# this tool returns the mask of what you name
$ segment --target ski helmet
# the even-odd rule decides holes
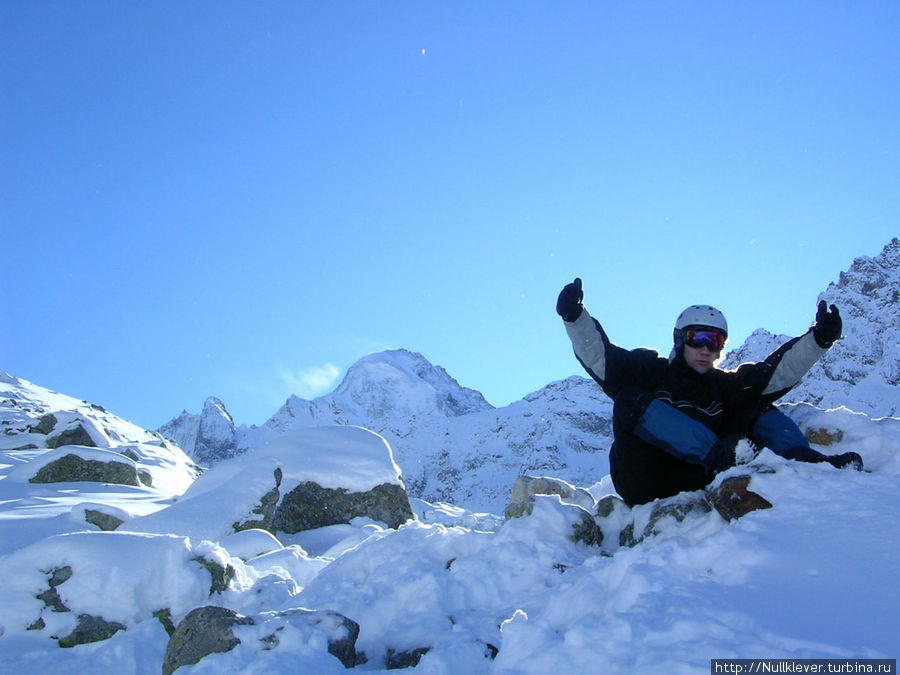
[[[717,309],[711,306],[705,305],[692,305],[684,310],[677,318],[675,324],[675,330],[682,330],[689,327],[703,327],[712,328],[722,332],[727,337],[728,331],[727,326],[727,322],[723,314]]]
[[[673,335],[674,345],[670,360],[683,348],[686,329],[693,327],[711,328],[721,332],[727,338],[728,333],[727,322],[722,312],[712,306],[704,305],[693,305],[683,310],[676,320]]]

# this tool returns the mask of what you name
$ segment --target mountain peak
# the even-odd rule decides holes
[[[181,415],[160,427],[158,431],[181,447],[188,456],[203,465],[207,465],[235,454],[235,424],[232,417],[221,400],[210,395],[205,401],[201,413],[197,415],[184,411]]]
[[[900,239],[894,238],[883,250],[879,255],[873,258],[863,256],[855,259],[849,269],[845,272],[841,272],[838,283],[830,285],[823,297],[836,294],[838,290],[852,291],[874,300],[879,300],[889,303],[896,303],[900,295],[898,283],[900,279]]]
[[[227,410],[224,403],[218,398],[210,395],[205,401],[201,417],[205,418],[212,417],[218,417],[223,418],[233,425],[233,418]]]
[[[492,408],[480,392],[463,387],[441,367],[434,365],[420,353],[402,349],[396,349],[372,354],[362,358],[349,368],[343,380],[334,393],[335,398],[350,399],[357,407],[364,408],[369,415],[383,417],[394,408],[404,408],[421,412],[437,412],[450,418]]]

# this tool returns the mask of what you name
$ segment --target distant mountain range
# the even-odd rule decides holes
[[[305,427],[336,424],[362,426],[382,434],[390,443],[409,493],[429,500],[464,504],[475,510],[503,509],[513,480],[524,473],[551,474],[579,484],[593,484],[609,472],[606,456],[609,445],[611,403],[593,382],[577,376],[550,385],[504,408],[494,408],[476,391],[462,387],[439,366],[434,366],[420,354],[400,349],[369,355],[352,366],[335,392],[309,401],[293,396],[262,426],[236,426],[220,400],[209,397],[200,416],[185,412],[158,430],[203,466],[253,449],[288,431]]]
[[[514,480],[521,475],[553,475],[578,485],[591,486],[608,474],[607,452],[611,441],[611,402],[591,380],[577,376],[553,383],[508,406],[494,409],[479,392],[463,387],[444,370],[412,351],[396,350],[369,355],[353,365],[335,391],[311,401],[292,396],[263,426],[237,426],[220,399],[208,398],[200,415],[184,412],[157,430],[203,466],[256,448],[291,429],[335,424],[363,426],[379,433],[389,441],[410,494],[433,502],[448,502],[495,513],[502,510]],[[875,417],[898,416],[900,406],[900,240],[894,238],[876,258],[858,257],[819,297],[841,308],[845,336],[782,402],[806,401],[824,409],[842,406]],[[790,337],[757,330],[741,346],[727,353],[721,367],[732,368],[743,362],[761,360]]]

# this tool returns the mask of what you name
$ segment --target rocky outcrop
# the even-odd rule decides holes
[[[414,517],[405,489],[399,484],[382,484],[364,492],[351,492],[343,488],[325,488],[312,481],[304,481],[284,496],[275,511],[272,524],[273,530],[291,533],[332,525],[348,523],[355,517],[366,517],[386,524],[392,528],[396,528]]]
[[[263,625],[265,629],[258,645],[249,646],[258,650],[275,649],[279,643],[279,634],[287,624],[300,625],[308,630],[325,632],[327,639],[327,650],[347,668],[353,668],[360,660],[355,648],[360,626],[350,619],[335,612],[298,609],[269,613],[262,617],[247,617],[225,607],[206,606],[192,610],[178,625],[169,640],[163,664],[162,675],[170,675],[183,665],[193,665],[209,654],[229,652],[243,643],[234,634],[234,627],[248,625]]]
[[[241,518],[233,524],[233,531],[238,532],[246,530],[259,529],[274,532],[273,524],[275,512],[280,496],[280,489],[283,473],[280,467],[276,467],[273,473],[274,487],[261,496],[258,503],[245,518]]]
[[[169,438],[183,449],[187,455],[203,466],[208,466],[218,461],[232,457],[239,453],[236,443],[236,428],[233,420],[222,401],[214,397],[210,397],[205,400],[202,412],[198,415],[193,415],[185,411],[179,416],[163,426],[158,430],[165,438]]]
[[[534,506],[534,496],[539,495],[556,495],[560,497],[562,502],[579,506],[587,510],[595,508],[595,501],[588,491],[582,488],[578,488],[558,478],[522,476],[517,479],[512,488],[510,502],[505,510],[506,520],[531,514]]]
[[[76,454],[67,454],[47,464],[36,472],[29,482],[37,483],[80,482],[95,482],[137,486],[141,484],[137,469],[133,463],[112,460],[108,461],[102,461],[95,459],[85,459]]]
[[[67,445],[77,445],[87,447],[96,447],[96,444],[91,436],[82,424],[76,424],[73,428],[67,429],[57,435],[47,438],[47,447],[52,449]]]
[[[183,665],[193,665],[209,654],[227,652],[240,644],[240,640],[234,636],[233,626],[252,624],[253,620],[225,607],[207,606],[194,609],[179,623],[169,641],[164,658],[162,670],[163,675],[169,675]]]
[[[752,478],[748,475],[728,477],[718,486],[707,490],[707,498],[716,511],[727,521],[735,520],[757,510],[772,508],[772,504],[762,496],[750,490],[749,485]]]

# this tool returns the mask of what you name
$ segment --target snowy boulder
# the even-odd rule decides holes
[[[254,571],[262,577],[269,575],[278,576],[287,572],[299,588],[308,585],[332,560],[321,557],[311,557],[300,545],[293,544],[247,559],[246,567]]]
[[[537,500],[550,500],[551,503],[558,504],[555,508],[567,513],[567,517],[570,521],[571,531],[569,536],[572,541],[599,546],[603,541],[603,532],[593,515],[598,504],[587,490],[573,486],[565,481],[555,478],[522,476],[516,480],[511,492],[511,500],[505,511],[506,520],[532,515]]]
[[[141,485],[140,475],[134,461],[118,453],[109,451],[78,446],[65,446],[43,455],[40,459],[31,462],[25,467],[34,474],[28,479],[28,483],[94,482],[134,486]]]
[[[250,529],[263,529],[277,535],[278,531],[292,533],[333,524],[346,523],[357,517],[365,517],[397,527],[414,516],[389,445],[381,436],[362,428],[333,426],[304,429],[286,434],[262,448],[219,462],[199,477],[178,501],[168,508],[130,522],[122,527],[134,532],[175,533],[195,539],[219,541],[235,532]]]
[[[281,470],[276,459],[244,455],[238,458],[221,462],[199,476],[181,497],[168,508],[131,520],[120,528],[128,531],[162,534],[173,533],[196,540],[219,541],[236,532],[251,529],[265,529],[270,531],[275,506],[280,496]]]
[[[592,513],[580,506],[565,502],[561,496],[556,494],[536,494],[531,497],[531,510],[522,516],[507,520],[506,528],[529,527],[516,521],[533,521],[540,524],[539,528],[545,536],[558,535],[572,543],[582,543],[589,546],[600,546],[603,542],[603,533]]]
[[[108,639],[121,630],[126,630],[123,624],[86,614],[80,614],[75,628],[67,635],[59,638],[58,643],[61,648],[71,648],[80,645],[98,642]]]
[[[713,510],[701,492],[683,492],[671,497],[656,500],[647,504],[639,505],[631,510],[631,520],[622,529],[619,536],[619,545],[623,547],[633,547],[649,537],[659,534],[673,524],[682,524],[691,517],[704,517]]]
[[[294,609],[266,613],[256,616],[244,616],[228,608],[213,606],[205,606],[192,610],[177,627],[168,644],[162,669],[163,675],[170,675],[182,665],[193,665],[211,654],[224,654],[241,647],[229,660],[235,667],[222,663],[222,669],[227,671],[242,670],[237,664],[248,661],[256,661],[262,652],[277,650],[283,638],[294,647],[305,642],[309,651],[327,642],[327,653],[338,659],[345,668],[353,668],[360,660],[355,647],[360,628],[354,621],[335,612]]]
[[[0,585],[0,635],[9,636],[35,631],[64,647],[106,639],[121,630],[128,630],[145,621],[155,621],[160,616],[183,616],[192,609],[207,602],[213,590],[222,590],[221,579],[216,579],[218,569],[226,570],[222,577],[234,576],[237,572],[225,551],[209,542],[194,544],[182,537],[127,534],[116,532],[81,532],[50,537],[4,557],[4,572],[9,575],[7,583]]]
[[[52,448],[56,448],[65,445],[77,445],[91,447],[97,447],[90,434],[85,430],[84,426],[80,424],[70,429],[66,429],[58,435],[52,436],[47,439],[47,447]]]
[[[282,481],[282,469],[276,466],[272,473],[274,486],[260,497],[258,502],[250,509],[250,513],[233,523],[232,529],[236,532],[259,530],[273,531],[273,522],[275,511],[280,495],[279,489]]]
[[[389,445],[383,437],[361,427],[318,427],[288,433],[260,449],[259,455],[281,458],[284,475],[282,490],[283,496],[276,509],[273,522],[273,530],[291,533],[332,525],[348,523],[356,517],[370,518],[396,528],[414,517],[410,503]]]
[[[596,509],[596,502],[587,490],[576,487],[561,479],[546,477],[521,476],[515,482],[511,490],[511,497],[510,502],[505,511],[506,518],[509,519],[531,514],[533,509],[535,495],[558,495],[563,503],[572,504],[592,512]]]
[[[92,502],[87,502],[75,505],[69,515],[75,522],[91,524],[103,531],[114,531],[125,522],[134,518],[128,511],[111,505]]]
[[[231,555],[246,561],[264,554],[284,549],[283,545],[268,531],[261,529],[246,529],[224,538],[220,543]]]
[[[84,412],[76,411],[59,411],[49,416],[56,419],[46,441],[47,448],[56,448],[66,445],[76,445],[90,447],[108,448],[113,444],[101,421]],[[39,420],[38,427],[46,428],[50,421],[46,415]]]
[[[734,520],[742,517],[753,511],[772,508],[772,504],[759,494],[748,489],[752,477],[748,475],[726,477],[719,485],[707,489],[707,497],[709,502],[724,519],[728,521]]]
[[[177,627],[170,639],[167,647],[162,669],[163,675],[169,675],[183,665],[193,665],[209,654],[228,652],[241,642],[233,634],[233,626],[252,623],[251,619],[242,616],[233,610],[224,607],[204,606],[191,611]]]
[[[39,419],[37,424],[29,427],[29,432],[36,433],[43,435],[49,435],[54,429],[58,421],[56,417],[52,414],[45,414]]]
[[[389,528],[396,528],[414,517],[405,488],[399,485],[384,483],[365,491],[351,492],[344,488],[325,488],[312,481],[304,481],[283,497],[274,515],[273,526],[275,530],[291,534],[333,525],[348,524],[355,518],[362,517],[385,523]]]

